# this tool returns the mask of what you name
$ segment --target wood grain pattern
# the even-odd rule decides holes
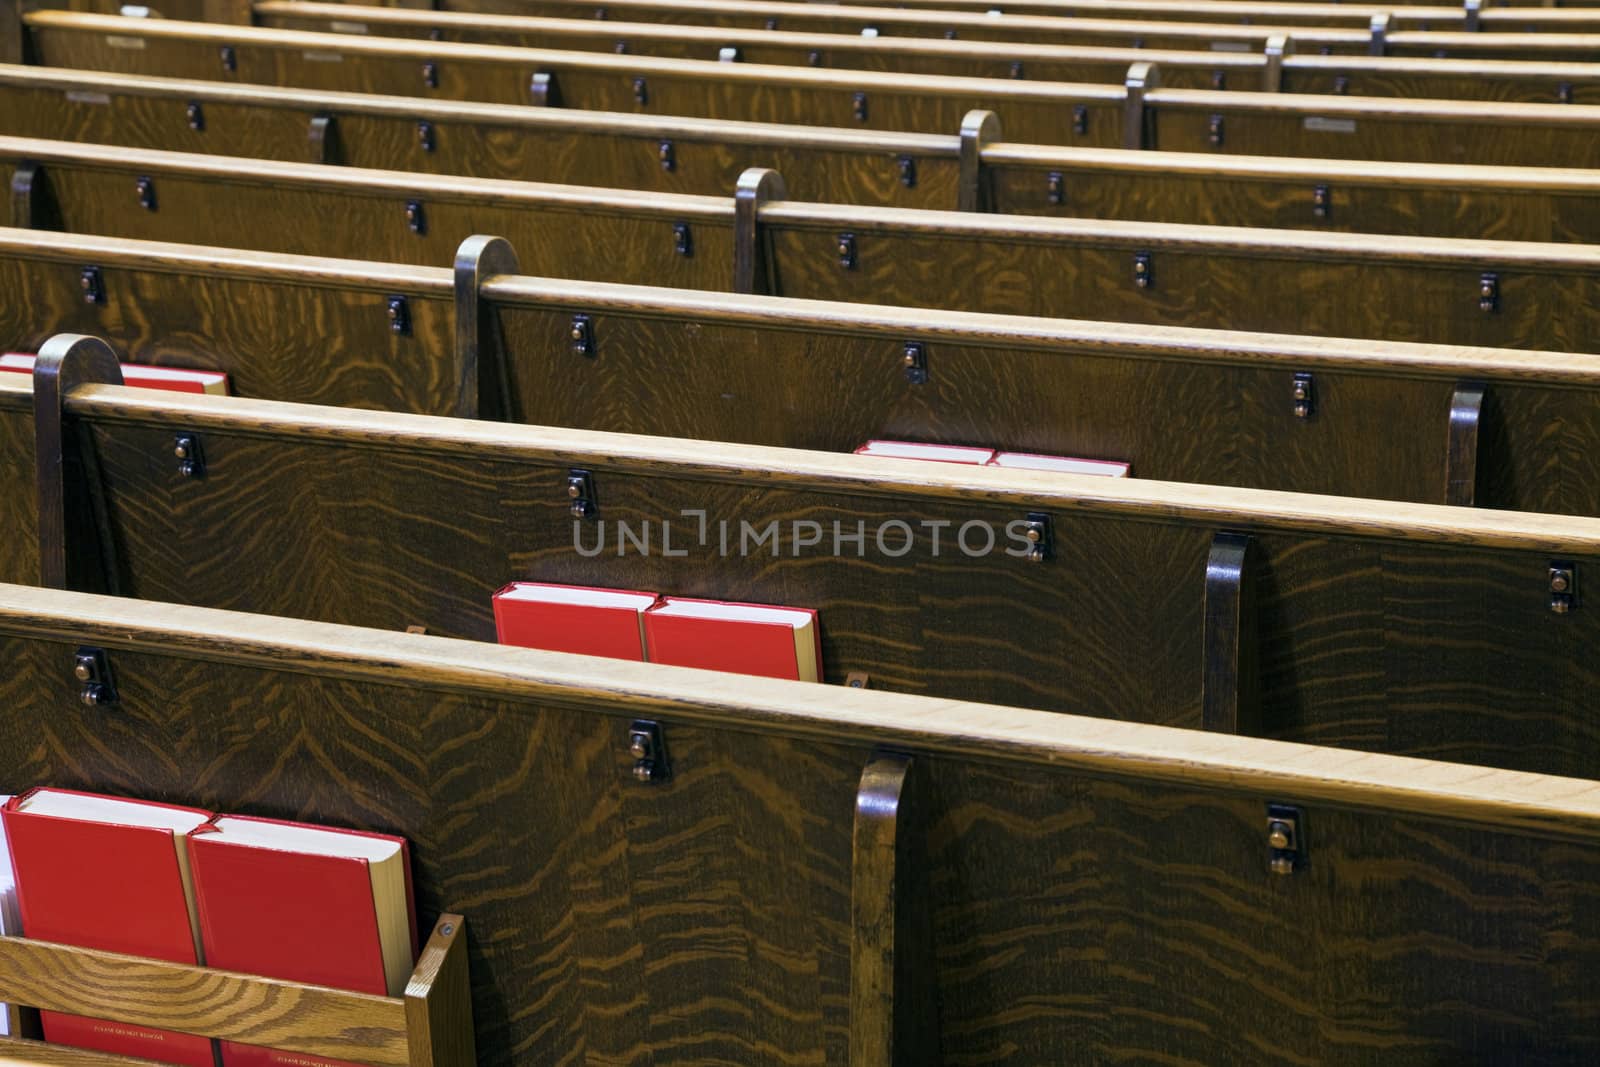
[[[1595,965],[1600,794],[1593,783],[980,706],[624,664],[371,631],[0,588],[0,654],[20,668],[1,677],[6,788],[43,779],[275,815],[389,828],[414,842],[420,908],[469,912],[480,1062],[843,1062],[847,1004],[838,963],[849,956],[850,810],[874,741],[905,747],[929,772],[923,809],[941,1052],[947,1062],[1163,1056],[1209,1062],[1255,1058],[1263,1047],[1343,1065],[1400,1055],[1446,1060],[1525,1055],[1543,1063],[1592,1053],[1597,1005],[1586,976]],[[79,642],[109,648],[124,696],[115,717],[80,708],[59,664]],[[666,720],[675,777],[658,788],[630,779],[625,726],[635,714]],[[1286,879],[1266,872],[1265,803],[1298,805],[1309,835],[1306,867]]]
[[[220,1037],[297,1052],[356,1061],[380,1067],[408,1067],[407,1015],[401,1000],[237,974],[210,968],[161,963],[80,948],[9,937],[0,940],[0,985],[11,998],[45,1010],[84,1014],[204,1036]]]
[[[34,1039],[3,1037],[0,1041],[0,1063],[12,1067],[114,1067],[143,1067],[150,1062],[65,1046],[53,1045]]]
[[[912,464],[708,443],[490,425],[216,398],[204,404],[102,387],[84,389],[69,405],[94,431],[130,595],[395,629],[419,623],[435,634],[492,638],[489,593],[516,577],[818,607],[829,681],[861,669],[884,689],[1199,726],[1205,560],[1219,528],[1253,534],[1258,546],[1263,732],[1404,753],[1443,745],[1454,759],[1582,774],[1600,741],[1579,710],[1591,672],[1585,657],[1565,655],[1566,642],[1590,641],[1600,616],[1550,614],[1546,584],[1551,559],[1600,559],[1600,529],[1590,520],[1404,505],[1102,479],[930,470]],[[994,523],[1001,548],[1006,524],[1033,511],[1054,516],[1057,559],[1042,565],[955,551],[953,535],[969,522]],[[600,557],[580,556],[562,486],[570,466],[593,471],[609,537]],[[172,426],[202,435],[209,472],[204,480],[180,479],[169,462]],[[912,526],[918,550],[903,555],[875,548],[873,532],[896,519]],[[619,521],[638,534],[650,519],[654,554],[618,553]],[[821,550],[794,548],[794,522],[816,523]],[[739,539],[776,521],[782,549]],[[863,546],[830,551],[835,521],[841,534],[866,530]],[[731,522],[729,558],[719,555],[718,521]],[[674,520],[673,556],[664,555],[660,522]],[[1550,743],[1529,744],[1528,720],[1549,731]],[[694,509],[707,513],[707,543],[699,544]],[[594,553],[599,527],[580,531],[585,550]],[[932,555],[931,531],[943,522],[943,552]]]

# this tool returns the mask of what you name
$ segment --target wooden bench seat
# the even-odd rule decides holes
[[[920,440],[1132,461],[1135,477],[1600,517],[1600,490],[1585,458],[1600,442],[1583,436],[1600,425],[1600,374],[1589,356],[1264,335],[871,307],[512,276],[471,243],[458,254],[461,271],[297,257],[0,229],[0,287],[17,298],[0,309],[0,350],[35,352],[57,331],[105,335],[129,361],[225,371],[240,396],[843,452],[873,438]],[[591,347],[578,353],[569,332],[581,315]],[[84,300],[84,270],[94,270],[97,301]],[[1296,415],[1296,380],[1309,391],[1304,416]],[[921,363],[910,373],[902,366],[909,350]],[[402,302],[403,332],[389,310]]]
[[[449,263],[461,242],[477,231],[505,236],[520,251],[527,273],[593,280],[985,312],[1585,352],[1600,329],[1600,253],[1593,246],[1407,238],[850,207],[785,200],[772,172],[748,171],[735,198],[711,198],[309,166],[0,137],[0,178],[13,185],[13,220],[23,227],[427,265]]]
[[[419,912],[467,915],[478,1063],[491,1067],[576,1057],[746,1063],[919,1063],[1008,1058],[1037,1063],[1152,1056],[1239,1063],[1273,1053],[1347,1066],[1386,1056],[1548,1062],[1595,1053],[1599,1003],[1590,977],[1600,965],[1600,789],[1595,783],[866,691],[744,678],[126,600],[0,587],[0,687],[8,774],[23,779],[403,834],[411,841]],[[85,708],[70,670],[78,647],[104,649],[118,686],[115,704]],[[664,743],[663,775],[640,782],[629,747],[633,722],[655,725]],[[1292,819],[1295,850],[1272,872],[1271,815]]]
[[[38,454],[68,456],[64,484],[35,469],[33,393],[26,378],[0,384],[0,482],[14,552],[0,577],[302,618],[492,640],[491,594],[510,580],[531,579],[818,608],[828,682],[859,670],[884,689],[1247,733],[1546,772],[1587,774],[1598,745],[1588,720],[1588,647],[1600,617],[1581,602],[1584,575],[1600,564],[1600,520],[931,464],[720,443],[88,386],[66,397],[67,438]],[[568,489],[574,471],[588,474],[589,516],[575,523]],[[1567,574],[1578,606],[1553,612],[1552,568]],[[1042,562],[1017,547],[1025,521],[1041,522]],[[62,483],[67,510],[32,503],[36,487]],[[202,462],[186,476],[173,444],[182,435]],[[99,471],[93,485],[71,475],[73,461]],[[43,545],[37,572],[26,545]]]

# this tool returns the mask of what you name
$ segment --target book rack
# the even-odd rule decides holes
[[[436,921],[402,997],[385,997],[12,937],[0,937],[0,1000],[14,1004],[252,1044],[377,1067],[471,1067],[475,1058],[464,927],[461,916],[446,914]],[[14,1037],[0,1039],[0,1064],[129,1065],[148,1062]]]

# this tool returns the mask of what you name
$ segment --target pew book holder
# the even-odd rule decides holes
[[[13,1033],[37,1033],[36,1008],[279,1048],[292,1053],[335,1058],[372,1067],[471,1067],[475,1054],[463,917],[446,913],[435,922],[402,997],[386,997],[116,954],[14,937],[0,937],[0,1000],[32,1007],[13,1011]],[[149,1062],[15,1037],[0,1038],[0,1063],[132,1066]]]

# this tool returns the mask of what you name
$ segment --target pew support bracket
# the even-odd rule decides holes
[[[496,275],[514,275],[520,271],[515,249],[503,238],[486,235],[468,237],[457,250],[454,265],[454,370],[457,389],[455,416],[462,418],[516,419],[508,365],[499,333],[498,319],[491,304],[480,295],[485,282]]]
[[[1205,730],[1237,734],[1258,733],[1259,672],[1255,597],[1251,572],[1252,538],[1244,533],[1222,532],[1214,536],[1206,564],[1203,622],[1202,725]]]
[[[1470,507],[1475,506],[1480,426],[1486,387],[1483,383],[1463,382],[1456,386],[1452,395],[1448,420],[1447,444],[1445,462],[1444,503],[1451,506]]]
[[[760,226],[760,208],[767,203],[787,198],[785,183],[779,173],[772,169],[753,167],[742,172],[738,180],[735,195],[734,249],[734,293],[778,295],[779,289],[777,273],[771,246]]]
[[[932,970],[932,935],[928,896],[925,835],[928,818],[928,791],[925,771],[916,757],[894,753],[876,753],[866,762],[857,791],[853,831],[851,972],[848,1061],[852,1067],[892,1067],[896,1065],[938,1062],[938,1012]]]
[[[92,437],[86,425],[79,423],[71,434],[67,432],[64,407],[67,394],[82,384],[123,385],[119,360],[108,344],[95,337],[60,333],[45,342],[34,364],[33,379],[39,568],[40,584],[48,588],[116,594],[120,592],[111,534]]]

